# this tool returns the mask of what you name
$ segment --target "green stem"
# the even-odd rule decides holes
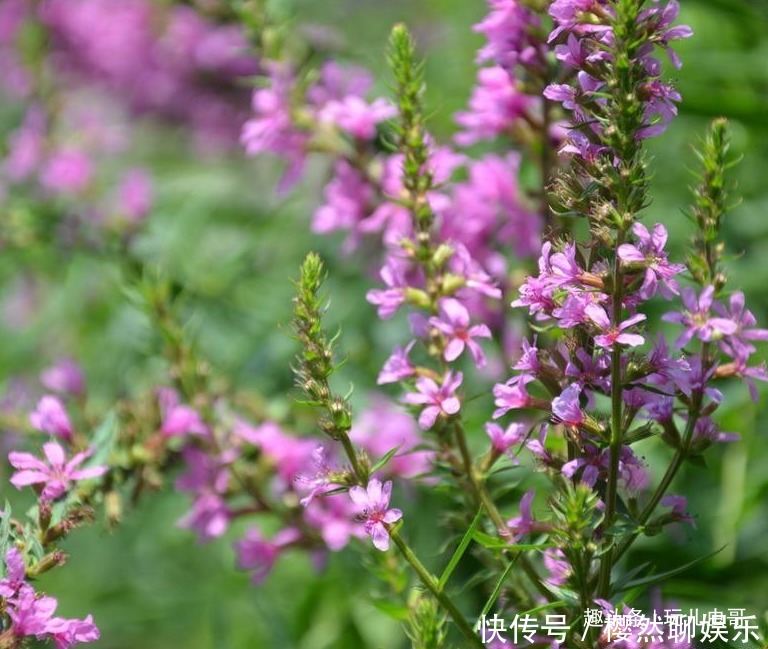
[[[439,588],[438,581],[419,560],[407,544],[396,531],[390,530],[390,537],[404,558],[412,568],[425,588],[431,593],[448,613],[462,634],[469,642],[471,647],[482,649],[484,645],[449,596]]]
[[[622,443],[622,388],[621,367],[622,351],[618,343],[614,343],[611,355],[611,423],[610,462],[607,486],[604,530],[610,529],[614,524],[616,516],[616,508],[619,466]],[[623,276],[620,258],[615,254],[613,278],[614,286],[613,297],[612,326],[616,328],[620,325],[622,316],[623,282]],[[613,562],[613,549],[610,544],[601,560],[598,588],[598,594],[603,598],[607,596],[610,585],[610,575]],[[622,228],[617,234],[616,251],[624,240],[625,232]],[[608,543],[612,543],[609,538]]]
[[[479,476],[472,462],[463,428],[459,422],[454,422],[454,429],[455,435],[464,466],[464,470],[468,479],[471,488],[476,498],[483,506],[490,518],[499,533],[506,531],[508,527],[485,486],[483,479]],[[524,571],[537,591],[549,601],[557,601],[557,599],[546,587],[529,560],[521,551],[508,552],[512,559],[516,557]]]
[[[663,477],[650,499],[638,517],[637,522],[640,526],[644,525],[650,518],[682,466],[689,453],[695,427],[701,415],[703,399],[703,391],[696,391],[693,396],[693,401],[690,408],[688,421],[681,441],[670,464],[667,468]],[[614,561],[618,561],[626,552],[638,536],[640,532],[634,532],[623,541],[616,550]],[[706,364],[708,355],[710,344],[704,343],[702,351],[702,362]]]

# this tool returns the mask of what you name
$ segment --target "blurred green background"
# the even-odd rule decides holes
[[[234,158],[206,160],[183,153],[173,135],[146,130],[137,150],[157,177],[158,205],[140,250],[188,289],[190,326],[204,353],[221,372],[285,401],[291,382],[289,363],[296,349],[284,329],[290,318],[292,288],[289,281],[308,249],[324,252],[331,268],[332,318],[344,324],[343,346],[350,356],[346,375],[363,393],[400,334],[402,323],[379,323],[363,296],[372,283],[365,261],[337,253],[341,239],[312,237],[306,224],[320,197],[327,168],[314,160],[307,178],[291,196],[276,198],[273,188],[279,172],[270,161]],[[253,649],[260,646],[281,649],[392,649],[405,646],[402,630],[372,604],[358,548],[331,557],[327,569],[317,574],[303,556],[291,555],[281,561],[264,586],[252,588],[246,575],[233,571],[233,552],[226,538],[201,548],[190,533],[173,525],[188,507],[187,498],[170,490],[145,500],[113,533],[100,524],[74,534],[66,543],[71,562],[45,580],[44,588],[61,599],[61,613],[77,617],[91,611],[103,634],[98,646],[113,649]],[[667,223],[674,251],[683,255],[691,227],[680,210],[688,204],[689,169],[696,164],[691,148],[713,116],[731,117],[734,155],[744,157],[733,173],[742,200],[727,219],[730,287],[743,289],[759,321],[768,322],[768,15],[765,4],[740,0],[682,0],[681,21],[691,25],[696,35],[678,47],[685,66],[673,75],[684,99],[680,115],[664,137],[652,143],[653,201],[645,219]],[[741,384],[730,389],[720,416],[724,430],[741,432],[744,441],[708,453],[709,471],[688,468],[678,481],[697,520],[695,529],[681,528],[638,544],[629,561],[651,560],[666,570],[725,546],[717,556],[666,584],[663,595],[683,606],[742,608],[761,617],[768,605],[768,464],[765,397],[753,405]],[[0,271],[6,299],[28,269],[42,278],[31,320],[20,329],[4,318],[0,365],[5,376],[38,371],[61,353],[71,354],[83,361],[94,398],[105,405],[119,393],[138,393],[160,375],[162,368],[150,358],[156,345],[144,317],[118,292],[119,273],[108,261],[80,255],[69,258],[30,253],[0,256]],[[366,65],[375,73],[378,91],[387,92],[389,78],[383,53],[391,24],[403,20],[412,28],[427,59],[428,103],[434,114],[430,125],[439,139],[451,137],[453,112],[465,106],[476,71],[474,55],[482,39],[470,29],[487,11],[482,0],[303,1],[292,3],[295,25],[321,24],[337,34],[343,58]],[[434,522],[425,521],[413,532],[429,561],[445,538]],[[644,451],[651,466],[659,466],[667,456],[650,444]]]

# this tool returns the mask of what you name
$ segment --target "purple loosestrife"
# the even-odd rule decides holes
[[[443,298],[440,302],[440,317],[431,317],[428,323],[442,334],[445,340],[445,346],[443,354],[445,360],[450,362],[456,360],[467,348],[478,367],[484,367],[486,363],[485,355],[475,338],[491,338],[492,334],[489,328],[483,324],[470,326],[470,314],[466,307],[454,298]]]
[[[41,398],[37,405],[36,409],[30,415],[30,422],[33,427],[48,434],[61,439],[67,442],[71,442],[73,437],[73,428],[63,403],[55,396],[48,395]]]
[[[439,417],[449,417],[459,412],[462,403],[456,395],[456,391],[463,381],[463,376],[461,372],[455,374],[448,372],[442,379],[440,384],[428,377],[420,377],[415,384],[416,391],[405,395],[403,399],[405,403],[412,405],[425,405],[419,416],[419,425],[424,429],[432,428]]]
[[[5,600],[4,609],[11,623],[9,628],[0,637],[7,638],[9,634],[18,644],[32,637],[39,641],[52,640],[58,649],[66,649],[80,643],[92,642],[99,639],[100,634],[90,615],[82,620],[53,617],[58,604],[55,598],[39,594],[26,580],[24,558],[18,549],[12,548],[5,555],[6,577],[0,580],[0,596]],[[15,643],[10,646],[20,646]]]
[[[391,494],[392,482],[388,481],[383,484],[377,479],[371,478],[366,488],[355,486],[349,490],[349,498],[359,509],[359,516],[364,525],[366,533],[370,535],[376,548],[381,551],[389,550],[390,539],[387,525],[391,525],[402,518],[402,511],[395,508],[390,509],[389,505]]]
[[[257,528],[252,527],[247,530],[244,538],[234,544],[237,557],[237,569],[248,571],[252,573],[252,582],[256,585],[260,585],[266,578],[282,552],[288,547],[300,539],[301,535],[298,530],[291,528],[284,529],[277,533],[273,539],[266,540]]]
[[[48,442],[43,445],[43,449],[46,461],[41,460],[29,453],[19,452],[11,452],[8,459],[12,466],[17,470],[11,478],[11,483],[19,489],[25,486],[36,485],[44,485],[39,498],[43,501],[51,501],[59,499],[70,489],[73,482],[92,479],[102,476],[110,469],[106,466],[99,466],[84,468],[78,468],[90,455],[91,451],[86,451],[75,454],[71,459],[67,460],[64,450],[57,442]]]
[[[65,395],[81,396],[85,391],[85,378],[79,365],[73,360],[65,357],[53,365],[45,369],[40,375],[40,382],[47,389]]]

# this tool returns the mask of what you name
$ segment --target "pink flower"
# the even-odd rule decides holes
[[[402,518],[402,511],[398,509],[388,509],[391,495],[392,482],[388,481],[383,484],[375,478],[370,480],[366,488],[355,486],[349,490],[349,496],[353,503],[361,509],[359,514],[364,523],[365,530],[371,537],[376,548],[381,551],[386,551],[389,547],[389,532],[385,525],[394,523]]]
[[[78,364],[70,359],[66,358],[59,361],[42,372],[40,376],[40,380],[44,387],[55,392],[74,395],[82,395],[85,389],[85,382],[82,370]]]
[[[72,442],[73,428],[63,404],[56,396],[46,395],[40,399],[37,405],[36,410],[31,413],[29,418],[32,426],[37,429],[56,437],[58,437],[68,442]]]
[[[493,389],[493,394],[495,398],[495,404],[497,408],[492,415],[495,420],[500,417],[510,410],[529,407],[532,402],[531,396],[529,395],[525,386],[529,383],[535,380],[534,375],[523,373],[513,377],[506,384],[496,384]]]
[[[11,478],[11,483],[19,489],[25,486],[36,484],[46,484],[40,496],[41,500],[48,501],[55,500],[62,496],[71,486],[71,482],[96,478],[108,472],[108,467],[104,466],[91,467],[83,469],[76,468],[91,455],[91,451],[80,452],[67,462],[64,450],[57,442],[49,442],[43,445],[43,449],[47,463],[28,453],[18,452],[10,452],[9,457],[10,464],[18,470]]]
[[[629,346],[638,346],[644,344],[644,339],[640,334],[622,333],[627,329],[637,323],[646,320],[645,314],[637,314],[620,323],[618,326],[614,326],[611,322],[604,308],[596,304],[590,304],[585,307],[584,311],[588,318],[601,329],[604,333],[595,336],[594,340],[598,346],[610,349],[616,344],[621,344]]]
[[[584,422],[585,416],[580,406],[579,399],[582,389],[579,384],[572,384],[563,390],[559,396],[553,399],[552,404],[552,412],[554,417],[559,421],[566,425],[573,426],[579,426]]]
[[[49,596],[38,597],[32,586],[24,585],[14,599],[11,606],[7,607],[6,612],[11,620],[14,637],[21,638],[28,636],[41,636],[46,633],[53,614],[57,606],[57,600]]]
[[[683,313],[671,312],[661,316],[663,320],[683,325],[685,329],[680,335],[675,343],[677,348],[682,348],[695,336],[705,342],[725,336],[734,335],[740,326],[730,318],[718,317],[710,317],[710,310],[713,306],[714,286],[707,286],[697,298],[694,288],[685,288],[682,292],[682,298],[684,309]]]
[[[184,405],[175,405],[166,412],[163,421],[160,432],[167,436],[177,436],[191,434],[206,436],[209,432],[208,428],[203,421],[199,413],[191,407]]]
[[[300,532],[295,528],[287,528],[278,532],[272,540],[267,540],[257,528],[252,527],[247,530],[244,538],[235,543],[238,569],[252,571],[252,582],[258,586],[268,575],[279,556],[286,547],[298,541],[301,536]]]
[[[395,348],[379,374],[377,381],[379,385],[398,382],[404,379],[409,378],[415,374],[415,368],[411,363],[408,356],[416,341],[412,341],[404,348]]]
[[[128,171],[121,181],[117,191],[117,195],[120,214],[127,218],[131,223],[140,223],[147,215],[152,207],[153,199],[153,184],[149,175],[144,169],[136,168]]]
[[[387,99],[377,99],[369,105],[363,98],[356,96],[348,96],[340,100],[330,100],[318,114],[319,121],[333,124],[349,133],[359,140],[372,140],[376,134],[376,125],[393,117],[397,114],[397,110]]]
[[[440,318],[432,317],[428,322],[445,336],[446,342],[444,353],[445,360],[450,362],[455,360],[463,353],[464,349],[468,348],[477,366],[483,368],[486,364],[486,359],[481,347],[473,338],[491,338],[491,332],[485,324],[470,326],[470,316],[466,307],[454,298],[445,298],[440,301]]]
[[[50,620],[45,630],[55,642],[57,649],[68,649],[75,644],[85,642],[92,642],[100,638],[100,634],[99,630],[93,623],[92,615],[88,615],[85,619],[81,620],[77,619],[72,619],[54,618]]]
[[[0,580],[0,597],[8,599],[14,596],[26,582],[25,581],[26,568],[22,554],[17,548],[14,547],[7,551],[5,558],[6,570],[6,576]]]
[[[387,287],[386,289],[373,289],[368,291],[366,298],[368,302],[377,306],[378,316],[383,319],[387,319],[393,316],[399,307],[405,302],[408,285],[401,269],[391,260],[388,260],[380,272],[381,279],[384,281]]]
[[[78,193],[84,190],[91,181],[94,174],[93,166],[91,161],[84,152],[74,149],[63,149],[52,156],[44,167],[41,173],[41,184],[50,191],[57,194],[68,193]]]
[[[535,530],[535,523],[532,516],[532,504],[535,494],[535,490],[533,489],[527,492],[521,500],[520,507],[520,515],[507,521],[507,526],[512,534],[511,541],[515,542],[527,534]]]
[[[497,424],[491,423],[486,423],[486,431],[491,441],[492,446],[495,451],[500,454],[508,452],[512,447],[522,443],[526,436],[529,427],[525,423],[515,422],[508,426],[506,430]],[[516,463],[516,458],[513,458]]]
[[[420,377],[416,382],[416,388],[417,392],[406,394],[403,400],[409,404],[426,406],[419,416],[419,424],[425,430],[432,427],[440,415],[450,416],[456,414],[460,409],[460,401],[455,395],[455,391],[461,384],[464,376],[460,372],[455,374],[448,372],[439,386],[434,380],[426,377]]]
[[[371,405],[359,414],[349,433],[349,438],[372,458],[381,457],[396,448],[396,453],[380,471],[384,475],[411,478],[427,473],[430,469],[433,452],[419,447],[423,442],[419,428],[411,416],[379,395],[374,395]]]

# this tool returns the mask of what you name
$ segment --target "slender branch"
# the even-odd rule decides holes
[[[396,531],[390,529],[390,537],[404,558],[412,568],[424,586],[432,594],[448,613],[462,634],[473,647],[482,648],[484,645],[450,597],[443,591],[439,587],[437,579],[433,576],[419,560],[407,544]]]

